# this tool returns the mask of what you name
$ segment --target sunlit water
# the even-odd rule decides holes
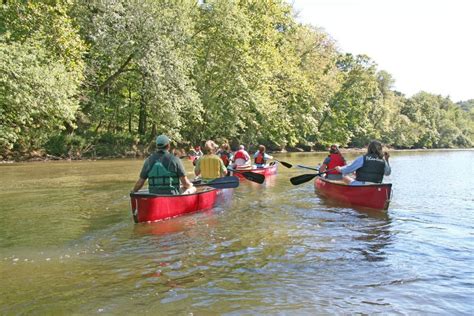
[[[221,196],[219,205],[211,211],[189,215],[153,224],[134,224],[130,212],[128,193],[136,180],[142,164],[142,160],[11,164],[0,165],[0,277],[0,314],[158,314],[162,315],[239,314],[355,314],[359,313],[428,314],[472,314],[474,310],[474,207],[472,188],[474,184],[474,151],[455,151],[393,152],[391,160],[393,174],[384,181],[393,183],[394,195],[388,213],[366,212],[330,205],[315,195],[312,182],[292,187],[289,177],[312,171],[295,168],[287,169],[280,165],[279,174],[267,179],[266,184],[260,185],[246,181],[238,188]],[[322,161],[325,154],[279,154],[278,159],[292,163],[313,166]],[[185,161],[186,170],[191,171],[191,165]],[[349,161],[356,155],[347,155]]]

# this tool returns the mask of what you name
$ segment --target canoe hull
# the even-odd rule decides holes
[[[135,223],[146,222],[153,222],[175,217],[190,213],[207,210],[212,208],[216,202],[217,198],[217,194],[219,190],[212,188],[204,187],[206,188],[200,188],[196,193],[187,195],[159,195],[149,194],[146,190],[131,194],[131,205],[132,213]]]
[[[380,210],[387,210],[389,206],[391,195],[391,188],[392,184],[376,184],[357,186],[350,186],[340,183],[336,183],[319,177],[315,179],[314,185],[316,192],[322,196],[348,206],[355,207],[359,207]]]
[[[264,175],[265,177],[267,176],[276,175],[277,173],[277,164],[274,164],[264,168],[240,169],[235,169],[243,172],[248,171],[250,172]],[[246,178],[239,172],[233,172],[233,175],[238,177],[241,181],[242,180]]]

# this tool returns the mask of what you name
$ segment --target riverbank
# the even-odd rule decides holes
[[[17,157],[14,159],[6,159],[0,160],[0,164],[6,164],[30,162],[41,162],[64,161],[88,161],[109,160],[132,159],[145,159],[150,153],[148,152],[139,151],[135,152],[128,152],[125,154],[110,156],[100,156],[86,157],[80,156],[64,157],[60,157],[52,155],[40,155],[36,153],[36,155]],[[386,148],[383,150],[390,152],[414,152],[418,151],[422,152],[429,151],[449,151],[470,150],[474,150],[474,148],[443,148],[431,149],[425,148],[403,149]],[[298,149],[292,148],[288,148],[288,150],[272,151],[268,151],[269,154],[301,153],[327,153],[327,150],[314,150],[306,151],[299,148]],[[358,153],[362,153],[366,151],[366,148],[360,148],[352,147],[350,148],[340,148],[340,152],[343,154]],[[177,149],[179,150],[174,150],[176,155],[181,157],[186,156],[185,149]],[[249,152],[254,153],[253,149]]]

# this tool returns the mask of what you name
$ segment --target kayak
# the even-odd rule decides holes
[[[245,172],[250,172],[260,174],[266,176],[264,177],[277,174],[277,163],[273,163],[275,164],[268,165],[262,168],[256,168],[254,165],[253,168],[243,169],[236,168],[236,171],[239,171],[237,172],[232,172],[234,176],[237,176],[240,180],[245,179],[245,178],[242,173]]]
[[[135,223],[160,221],[166,219],[183,215],[189,213],[207,210],[212,208],[216,202],[219,189],[205,186],[197,188],[196,193],[183,195],[162,195],[152,194],[145,190],[136,192],[130,194],[131,200],[131,206],[133,218]]]
[[[387,210],[389,206],[391,195],[391,190],[392,184],[373,184],[353,186],[347,185],[340,181],[333,181],[318,177],[317,177],[314,183],[315,191],[323,197],[340,202],[342,204],[354,207],[360,207],[381,210]]]

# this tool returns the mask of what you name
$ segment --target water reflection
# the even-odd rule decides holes
[[[378,212],[379,214],[374,214],[374,212],[358,210],[359,213],[369,221],[365,224],[367,225],[356,226],[352,228],[359,232],[360,236],[353,238],[361,244],[360,251],[367,261],[382,261],[388,258],[387,257],[386,248],[393,243],[393,236],[391,230],[391,220],[387,213]],[[385,214],[385,216],[379,216],[382,214],[379,213]],[[372,216],[376,215],[376,217]]]

